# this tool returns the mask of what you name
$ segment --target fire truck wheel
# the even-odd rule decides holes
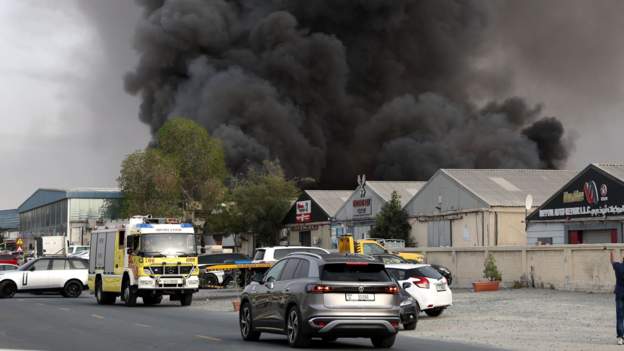
[[[98,304],[103,305],[109,305],[114,304],[117,296],[111,293],[103,292],[102,283],[101,278],[98,277],[96,281],[95,288],[95,293],[96,299]]]
[[[190,306],[192,303],[193,294],[191,293],[185,293],[187,294],[182,294],[180,297],[180,301],[182,306]]]
[[[135,290],[130,284],[129,280],[126,278],[123,283],[123,299],[125,303],[126,306],[132,307],[136,305],[137,297],[136,291]]]

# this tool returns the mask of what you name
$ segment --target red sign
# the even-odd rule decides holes
[[[296,202],[296,222],[299,223],[309,222],[311,219],[311,203],[310,199],[305,201],[300,201]]]

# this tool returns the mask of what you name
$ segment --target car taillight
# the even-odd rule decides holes
[[[349,266],[367,266],[368,264],[368,262],[347,262],[346,265]]]
[[[412,277],[413,281],[413,284],[420,288],[429,289],[430,285],[429,280],[425,277]]]
[[[307,285],[306,290],[309,293],[328,293],[332,291],[332,289],[330,286],[317,284],[311,284]]]
[[[389,294],[398,294],[399,292],[399,290],[397,286],[393,285],[394,286],[389,286],[385,287],[385,292]]]

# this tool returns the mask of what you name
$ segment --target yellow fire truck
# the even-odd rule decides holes
[[[192,224],[182,223],[174,219],[154,218],[147,216],[135,216],[124,223],[112,223],[98,228],[92,232],[90,251],[89,274],[88,284],[98,303],[103,305],[114,304],[118,295],[127,306],[134,306],[140,296],[146,305],[155,305],[161,302],[163,295],[168,295],[171,301],[180,301],[182,306],[191,305],[193,293],[198,291],[199,286],[197,252],[194,230]]]

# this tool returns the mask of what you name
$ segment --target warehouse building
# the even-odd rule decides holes
[[[536,210],[528,216],[528,245],[545,244],[623,243],[623,235],[624,211],[624,164],[608,164],[604,163],[590,165],[574,176],[571,180],[555,190],[549,198]]]
[[[287,239],[289,245],[317,246],[329,249],[334,248],[336,244],[336,228],[332,226],[333,220],[339,208],[342,206],[352,193],[352,191],[334,190],[306,190],[293,204],[286,216],[283,222],[286,229]]]
[[[464,247],[473,246],[527,245],[527,240],[525,220],[526,216],[525,202],[528,194],[533,197],[532,208],[540,205],[553,193],[574,176],[577,172],[560,170],[500,169],[440,169],[431,178],[423,188],[405,207],[409,215],[412,228],[412,240],[419,246],[437,247],[442,246]]]
[[[346,233],[353,234],[355,239],[360,239],[367,238],[370,231],[374,225],[376,215],[380,212],[383,205],[391,199],[392,192],[396,191],[399,195],[402,206],[409,202],[423,187],[427,183],[423,181],[364,181],[352,192],[347,200],[337,212],[335,217],[335,225],[337,234]]]
[[[0,210],[0,237],[3,240],[13,240],[17,239],[18,235],[19,223],[19,218],[18,214],[17,209],[10,209],[8,210]]]
[[[32,250],[35,246],[34,242],[37,237],[44,236],[66,236],[71,244],[88,244],[90,240],[90,230],[95,227],[96,222],[117,217],[115,210],[122,195],[119,189],[109,188],[80,188],[67,190],[57,189],[39,189],[20,205],[18,209],[20,225],[20,235],[24,240],[26,248]]]

